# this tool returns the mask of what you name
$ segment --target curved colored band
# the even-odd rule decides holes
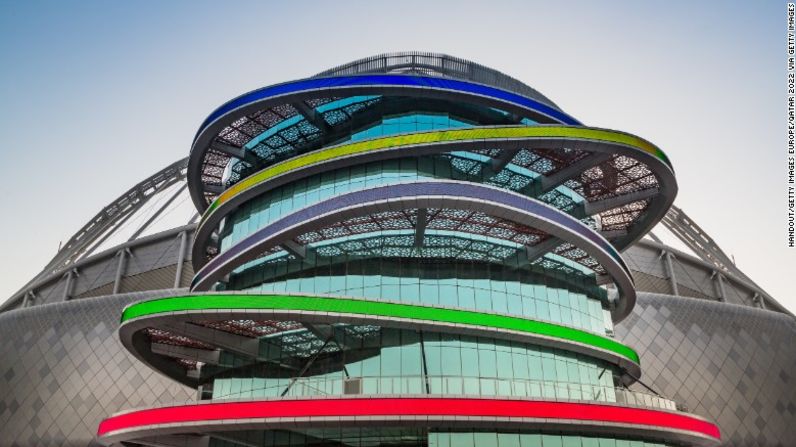
[[[516,104],[545,115],[558,121],[567,124],[580,125],[579,121],[558,109],[533,99],[508,91],[482,84],[448,78],[407,75],[383,74],[368,74],[364,75],[342,76],[319,78],[308,78],[265,87],[249,92],[233,99],[222,105],[212,112],[203,122],[197,132],[197,136],[203,132],[209,125],[223,116],[242,107],[270,98],[293,94],[309,90],[336,89],[347,87],[403,87],[429,89],[448,90],[459,93],[467,93],[497,99]]]
[[[360,396],[344,398],[320,398],[293,400],[260,400],[202,403],[137,410],[115,415],[104,420],[99,425],[97,434],[104,443],[131,441],[144,437],[186,433],[208,433],[244,429],[291,429],[309,426],[355,426],[362,427],[415,426],[498,430],[505,429],[539,429],[568,433],[637,435],[650,439],[704,446],[715,446],[721,440],[718,427],[698,417],[683,413],[606,404],[583,403],[568,401],[451,397],[396,397]]]
[[[378,138],[339,145],[322,149],[298,156],[266,168],[234,184],[220,194],[209,206],[202,218],[203,221],[218,207],[243,191],[251,188],[275,176],[312,164],[368,152],[419,145],[425,145],[437,143],[457,143],[478,140],[492,148],[492,140],[521,139],[525,142],[533,142],[537,139],[546,140],[580,140],[626,146],[638,151],[652,155],[672,169],[670,161],[664,152],[656,146],[642,138],[618,131],[583,127],[557,126],[522,126],[484,127],[412,133]]]
[[[337,322],[355,324],[391,326],[395,325],[441,331],[455,325],[457,332],[469,329],[468,333],[478,336],[491,336],[561,348],[604,359],[629,371],[634,378],[640,375],[639,356],[633,349],[611,338],[563,325],[514,316],[460,309],[372,300],[301,295],[201,294],[148,300],[125,307],[121,320],[120,337],[129,350],[135,351],[135,347],[125,341],[131,341],[133,331],[156,326],[151,319],[165,316],[167,320],[183,320],[193,317],[217,320],[255,319],[260,318],[329,324]],[[212,315],[200,311],[216,311]]]
[[[289,181],[325,170],[337,168],[338,163],[348,165],[383,159],[439,153],[462,148],[472,144],[493,148],[514,148],[521,144],[533,142],[549,147],[566,143],[568,148],[576,148],[579,144],[588,149],[637,157],[644,154],[650,169],[658,178],[663,203],[655,207],[665,211],[674,199],[675,181],[668,158],[659,148],[644,139],[618,131],[580,127],[558,126],[507,126],[423,132],[379,138],[326,148],[301,155],[268,167],[240,181],[221,193],[209,206],[203,215],[197,230],[192,259],[201,260],[211,233],[224,217],[237,206],[254,197]],[[643,234],[648,228],[640,226],[634,228],[634,233]],[[635,236],[622,238],[621,242],[631,242]],[[656,219],[648,223],[650,227],[657,223]]]
[[[256,258],[266,250],[313,229],[317,229],[350,218],[379,212],[420,207],[429,208],[449,208],[479,211],[525,225],[532,226],[570,243],[583,250],[601,264],[618,288],[620,298],[614,311],[614,317],[617,321],[627,316],[635,302],[635,292],[630,272],[623,259],[612,245],[593,230],[574,218],[539,201],[495,187],[455,181],[433,181],[404,183],[355,191],[322,201],[292,213],[265,226],[213,258],[196,272],[192,284],[192,291],[204,291],[239,266]]]
[[[518,94],[480,84],[446,78],[387,74],[362,75],[304,79],[266,87],[244,94],[222,105],[208,116],[197,131],[190,154],[188,171],[189,189],[195,205],[201,211],[207,207],[203,194],[199,171],[205,152],[215,137],[223,128],[241,117],[260,109],[315,97],[334,97],[352,95],[391,95],[412,96],[421,95],[425,97],[437,96],[483,104],[490,107],[500,108],[547,123],[560,123],[570,125],[581,125],[579,121],[556,108]]]

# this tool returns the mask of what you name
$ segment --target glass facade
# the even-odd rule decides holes
[[[714,433],[705,423],[671,415],[676,405],[660,396],[629,391],[625,385],[638,379],[638,355],[613,339],[613,322],[629,314],[635,299],[631,275],[618,252],[649,224],[642,216],[661,182],[656,173],[671,166],[650,142],[619,132],[586,128],[557,108],[489,85],[430,76],[390,73],[305,79],[253,91],[217,108],[199,129],[191,154],[192,198],[205,213],[199,225],[192,259],[195,274],[190,294],[139,307],[122,321],[123,344],[161,371],[197,388],[200,403],[127,413],[105,420],[100,430],[122,439],[134,430],[151,435],[146,426],[209,427],[210,445],[297,446],[649,447],[664,444],[625,440],[627,432],[658,441],[662,429]]]
[[[605,362],[562,350],[490,339],[374,327],[353,327],[337,325],[334,340],[326,349],[330,355],[315,360],[303,376],[297,379],[276,363],[239,366],[219,374],[212,384],[212,399],[234,399],[256,397],[300,396],[359,394],[387,395],[396,394],[420,394],[551,398],[615,402],[614,383],[611,366]],[[274,337],[261,355],[283,361],[280,355],[269,355],[269,349],[282,353],[289,351],[309,359],[319,344],[304,343],[312,347],[303,352],[281,345],[292,341]]]
[[[414,228],[418,218],[415,212],[409,225],[384,223],[344,237],[305,235],[306,247],[313,255],[301,257],[279,249],[238,267],[215,289],[267,293],[291,293],[354,297],[494,312],[565,325],[604,335],[614,333],[605,289],[599,287],[593,270],[551,252],[530,264],[523,256],[525,245],[502,238],[500,232],[482,233],[456,225],[426,230],[418,243]],[[424,332],[395,328],[336,324],[322,334],[312,327],[274,334],[260,345],[260,356],[269,360],[254,362],[226,352],[203,387],[203,395],[215,400],[345,395],[349,394],[487,396],[616,402],[619,371],[614,364],[561,349],[458,335],[454,332]],[[585,199],[564,184],[540,192],[537,179],[552,166],[533,164],[537,156],[523,149],[516,156],[519,163],[509,163],[496,172],[491,169],[494,152],[486,148],[480,151],[455,151],[437,155],[392,159],[331,170],[275,188],[241,205],[224,220],[219,231],[218,252],[226,251],[269,224],[307,206],[357,190],[413,181],[443,179],[489,184],[541,200],[565,213],[577,213]],[[540,434],[422,432],[413,442],[410,431],[390,440],[390,430],[375,430],[366,434],[356,430],[316,435],[322,439],[345,438],[346,445],[394,445],[475,446],[631,446],[622,441]],[[341,143],[404,133],[477,126],[478,122],[450,114],[415,111],[393,116],[384,116],[336,141]],[[315,107],[325,117],[339,118],[343,110],[363,109],[399,99],[369,96],[334,100]],[[257,152],[287,128],[306,122],[294,116],[249,141],[246,148]],[[313,445],[310,439],[294,432],[265,445]],[[511,116],[499,110],[475,107],[488,125]],[[286,365],[302,366],[300,376]],[[583,222],[594,227],[594,221],[586,217]],[[535,125],[534,121],[524,118],[522,124]]]
[[[612,333],[613,327],[606,305],[605,291],[596,285],[593,278],[583,275],[563,275],[560,270],[541,266],[519,269],[518,263],[502,265],[481,260],[471,261],[440,257],[437,262],[429,262],[432,256],[398,257],[386,257],[381,248],[374,253],[346,253],[316,258],[314,264],[285,255],[259,262],[252,262],[230,277],[227,287],[232,290],[268,293],[296,293],[355,297],[470,309],[519,316],[562,324],[602,334]],[[437,254],[454,251],[458,247],[454,246]]]
[[[270,127],[248,139],[243,148],[261,158],[275,162],[293,155],[297,145],[307,150],[329,145],[401,133],[489,125],[508,124],[517,121],[515,116],[499,109],[447,101],[405,97],[370,95],[341,98],[324,98],[311,101],[315,106],[311,111],[320,121],[313,122],[301,114],[284,110],[279,111],[269,118],[275,120]],[[233,158],[227,167],[224,179],[224,183],[231,184],[254,171],[256,167],[243,160]],[[336,136],[333,141],[324,141],[321,127],[350,124],[347,131]],[[535,121],[522,117],[519,122],[525,125],[535,125]],[[351,116],[364,116],[355,122]]]
[[[438,447],[667,447],[671,444],[604,437],[533,433],[533,432],[433,431],[417,429],[374,429],[362,428],[354,429],[332,428],[322,429],[300,429],[292,431],[272,431],[265,433],[246,432],[239,434],[237,439],[247,443],[264,447],[305,447],[329,445],[329,441],[352,447],[381,446]],[[213,440],[210,445],[214,447],[237,447],[241,445],[231,441]]]
[[[667,444],[599,437],[589,437],[548,434],[504,433],[470,432],[450,432],[448,433],[429,433],[428,442],[429,447],[565,447],[665,447]]]
[[[276,188],[244,204],[227,218],[221,231],[220,248],[222,252],[264,226],[290,213],[312,204],[352,191],[397,183],[423,180],[444,179],[485,183],[533,196],[533,191],[527,188],[539,175],[527,169],[510,166],[497,175],[483,169],[491,160],[485,155],[466,152],[456,152],[445,155],[397,159],[359,165],[327,172],[292,182],[288,185]],[[539,196],[540,200],[567,212],[572,212],[584,201],[579,195],[565,186],[560,186]],[[592,224],[592,220],[586,219],[586,223]]]

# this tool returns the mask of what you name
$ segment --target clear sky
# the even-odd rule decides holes
[[[442,52],[483,63],[527,82],[586,124],[623,130],[645,137],[666,151],[674,164],[681,189],[676,203],[695,219],[753,279],[792,311],[796,311],[793,277],[796,272],[796,249],[786,249],[785,147],[785,2],[650,2],[455,1],[341,2],[221,2],[181,1],[155,2],[0,2],[0,192],[4,201],[0,232],[0,301],[11,295],[45,265],[59,246],[108,202],[151,173],[186,155],[196,128],[212,109],[234,96],[265,85],[307,76],[350,60],[382,52],[412,50]]]

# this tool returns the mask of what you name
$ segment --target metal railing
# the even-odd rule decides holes
[[[381,54],[356,60],[318,73],[315,77],[350,75],[365,73],[394,73],[407,72],[435,76],[443,76],[471,81],[489,85],[520,94],[541,101],[554,107],[559,108],[554,102],[536,90],[517,79],[493,69],[471,61],[444,54],[412,51]]]
[[[372,376],[366,377],[332,378],[309,378],[269,380],[263,379],[221,379],[225,382],[216,382],[213,396],[214,400],[288,396],[292,397],[315,396],[354,395],[360,394],[375,395],[414,395],[427,394],[457,396],[476,396],[538,398],[543,399],[594,401],[668,410],[683,410],[674,401],[652,394],[612,386],[520,379],[448,376]]]

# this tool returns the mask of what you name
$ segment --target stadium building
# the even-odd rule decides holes
[[[258,89],[222,104],[198,127],[189,156],[144,179],[102,210],[61,247],[53,260],[0,308],[0,445],[270,446],[536,446],[540,447],[733,446],[787,446],[796,434],[796,322],[793,316],[742,272],[697,224],[673,204],[678,190],[673,162],[653,143],[621,131],[587,127],[530,86],[490,68],[450,56],[417,52],[381,55],[355,61],[308,78]]]

